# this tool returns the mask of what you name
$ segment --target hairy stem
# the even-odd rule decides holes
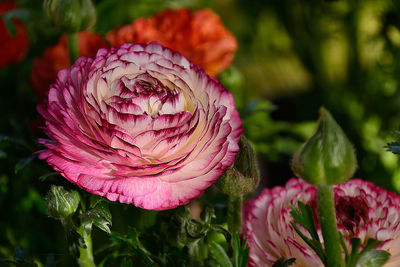
[[[80,255],[78,261],[79,265],[82,267],[94,267],[96,266],[94,262],[92,250],[92,241],[91,234],[86,233],[82,226],[78,228],[78,232],[83,238],[86,248],[79,247],[79,251]]]
[[[228,228],[232,235],[239,234],[241,234],[242,209],[242,205],[243,197],[241,196],[234,196],[230,195],[229,197],[228,204],[228,211],[227,218]]]
[[[318,185],[318,212],[324,243],[327,259],[327,267],[344,267],[344,261],[341,250],[339,234],[338,233],[336,217],[334,201],[333,192],[332,186],[328,185]]]

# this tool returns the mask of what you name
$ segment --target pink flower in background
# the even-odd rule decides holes
[[[110,200],[133,204],[146,209],[161,210],[170,209],[186,203],[202,194],[204,190],[216,181],[233,162],[237,151],[239,137],[242,133],[241,122],[235,106],[233,96],[216,80],[182,56],[156,43],[152,43],[148,45],[126,44],[117,49],[100,49],[95,57],[82,57],[75,62],[70,70],[63,70],[59,72],[56,83],[51,86],[47,99],[38,106],[38,110],[45,119],[49,140],[39,140],[48,148],[39,152],[39,156],[71,182],[90,192],[106,197]]]
[[[293,229],[290,224],[292,220],[289,204],[296,205],[299,200],[311,206],[315,212],[316,204],[316,187],[307,183],[300,179],[292,179],[283,187],[276,187],[272,189],[266,189],[255,199],[248,202],[245,207],[245,232],[248,237],[248,244],[250,248],[250,255],[249,266],[270,266],[281,257],[290,258],[296,258],[294,266],[324,266],[318,257]],[[385,242],[378,248],[391,252],[391,259],[385,266],[400,266],[400,196],[396,195],[363,180],[355,179],[335,186],[334,191],[338,226],[350,248],[350,238],[359,237],[363,243],[370,237]],[[320,235],[320,229],[317,229]]]

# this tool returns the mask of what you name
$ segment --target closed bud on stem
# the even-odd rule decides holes
[[[93,27],[96,23],[97,19],[96,10],[91,0],[44,0],[43,5],[43,9],[45,14],[54,24],[57,27],[63,32],[72,33],[87,30]]]
[[[354,148],[341,128],[327,110],[323,106],[320,110],[320,116],[318,122],[317,129],[313,136],[304,144],[300,148],[295,155],[292,161],[292,170],[297,176],[314,185],[330,185],[342,183],[350,178],[355,172],[357,165],[357,161]]]
[[[58,186],[52,185],[50,190],[46,198],[47,214],[51,217],[57,219],[64,219],[68,217],[73,214],[77,210],[80,200],[79,193],[76,191],[69,191],[65,190],[62,186]]]
[[[239,197],[253,192],[256,188],[259,182],[259,173],[256,156],[254,151],[251,145],[245,137],[241,136],[239,141],[239,145],[240,149],[238,153],[232,166],[228,168],[222,177],[218,179],[216,184],[220,190],[222,190],[226,194],[235,197]]]

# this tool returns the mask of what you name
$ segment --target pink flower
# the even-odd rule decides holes
[[[56,83],[51,86],[47,99],[37,107],[39,112],[46,120],[46,132],[51,140],[38,140],[48,148],[39,152],[39,156],[71,182],[90,192],[106,197],[110,200],[133,204],[144,209],[162,210],[174,208],[187,203],[202,194],[204,190],[216,181],[233,162],[238,149],[238,141],[242,131],[240,118],[235,106],[233,96],[216,80],[182,56],[156,43],[147,45],[133,44],[124,44],[120,48],[100,49],[95,57],[80,57],[69,70],[63,70],[59,72]]]
[[[318,257],[293,229],[290,224],[292,220],[289,204],[296,205],[299,200],[310,205],[315,213],[316,205],[316,187],[307,183],[300,179],[290,179],[285,187],[276,187],[272,189],[266,189],[255,199],[248,202],[245,207],[245,232],[248,237],[248,242],[250,249],[250,255],[249,266],[270,266],[281,257],[290,258],[296,258],[294,266],[324,266]],[[391,255],[391,260],[384,266],[400,266],[400,196],[396,195],[363,180],[355,179],[334,187],[335,202],[338,224],[338,228],[342,233],[350,250],[350,238],[359,237],[363,243],[370,237],[385,242],[378,248],[388,251]],[[317,227],[322,241],[322,237],[317,221]]]

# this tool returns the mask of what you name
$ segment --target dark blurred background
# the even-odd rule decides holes
[[[312,135],[320,106],[325,106],[333,115],[356,147],[359,167],[355,176],[371,181],[390,190],[400,192],[400,172],[398,156],[386,151],[385,144],[398,139],[396,134],[400,120],[400,7],[398,2],[387,0],[348,0],[328,1],[316,0],[302,1],[290,0],[268,1],[228,0],[203,1],[185,0],[97,0],[98,22],[94,31],[103,35],[117,26],[130,23],[135,18],[149,16],[165,8],[189,7],[195,9],[208,7],[218,13],[225,24],[238,39],[239,47],[232,66],[220,75],[220,79],[234,94],[242,117],[246,135],[257,150],[262,176],[261,187],[282,185],[293,175],[290,169],[290,161],[293,154],[303,141]],[[66,244],[61,225],[46,216],[44,198],[52,182],[74,188],[53,172],[51,168],[31,155],[40,148],[36,140],[41,135],[35,128],[37,96],[29,83],[32,59],[42,55],[45,48],[56,43],[60,34],[41,14],[42,1],[30,0],[17,1],[21,8],[28,10],[28,14],[24,22],[30,38],[30,47],[27,58],[18,64],[10,65],[0,70],[0,119],[0,258],[14,258],[15,248],[20,247],[33,259],[40,263],[51,257],[67,266],[73,263],[67,254]],[[138,210],[116,204],[112,207],[115,228],[124,230],[128,221],[140,228],[141,218]],[[95,232],[99,239],[107,239],[101,232]]]

